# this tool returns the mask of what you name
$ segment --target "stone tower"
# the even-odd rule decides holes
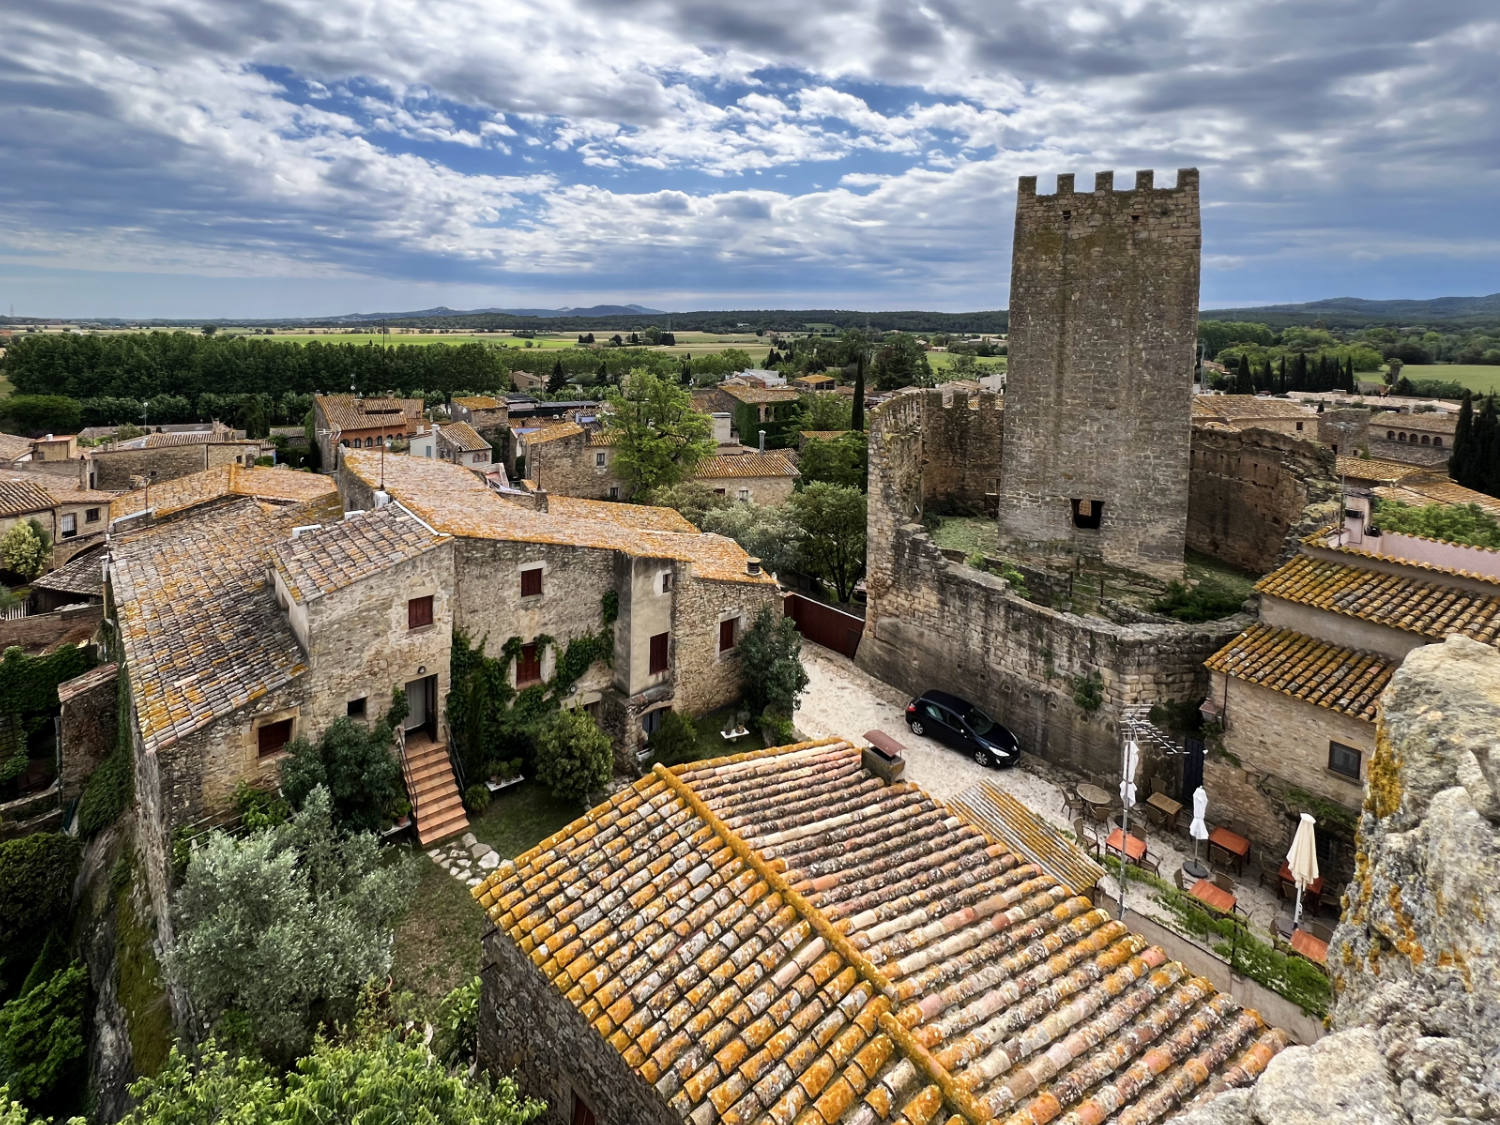
[[[1073,174],[1058,175],[1056,195],[1037,195],[1035,177],[1020,177],[1016,216],[1009,319],[1009,362],[1004,400],[1004,450],[1000,476],[999,525],[1002,544],[1014,550],[1047,556],[1083,555],[1128,569],[1170,579],[1182,574],[1189,486],[1190,406],[1196,344],[1201,236],[1197,169],[1181,169],[1174,188],[1154,188],[1152,171],[1138,172],[1133,190],[1115,191],[1112,171],[1097,174],[1093,193],[1075,193]]]

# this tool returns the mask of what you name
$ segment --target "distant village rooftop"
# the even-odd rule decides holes
[[[1208,669],[1368,722],[1373,722],[1379,698],[1398,663],[1376,654],[1358,651],[1288,630],[1256,622],[1204,662]]]
[[[776,451],[762,453],[758,452],[740,453],[707,457],[698,463],[693,472],[693,477],[703,479],[772,477],[796,477],[800,472],[784,453]]]
[[[336,488],[332,479],[324,475],[282,468],[246,467],[231,463],[112,497],[110,505],[111,521],[150,511],[161,517],[230,496],[247,496],[277,503],[298,503],[336,496]]]

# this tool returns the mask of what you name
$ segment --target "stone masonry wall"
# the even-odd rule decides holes
[[[1260,429],[1232,431],[1196,427],[1192,433],[1190,486],[1187,529],[1187,546],[1252,574],[1264,574],[1295,553],[1301,538],[1338,517],[1339,490],[1332,451],[1309,441]]]
[[[546,1102],[545,1125],[571,1125],[574,1095],[584,1100],[602,1125],[682,1125],[682,1120],[589,1023],[569,1001],[538,973],[529,958],[508,938],[491,927],[483,941],[482,994],[478,1014],[478,1060],[491,1073],[514,1074],[524,1093]]]
[[[1112,173],[1099,173],[1092,193],[1075,192],[1073,175],[1059,175],[1056,195],[1038,196],[1034,176],[1020,179],[1013,247],[1009,347],[1005,410],[1006,455],[1001,468],[1000,525],[1002,542],[1026,550],[1098,556],[1111,565],[1168,578],[1181,575],[1188,502],[1190,404],[1195,352],[1201,241],[1197,170],[1182,168],[1172,189],[1156,189],[1151,172],[1138,172],[1134,190],[1114,191]],[[1075,528],[1071,500],[1103,502],[1102,524],[1094,530]]]
[[[721,654],[719,648],[720,623],[726,620],[736,620],[736,644],[763,606],[780,614],[780,596],[774,583],[748,583],[691,579],[678,588],[673,617],[675,708],[694,717],[733,703],[741,695],[740,666],[737,648]]]
[[[1457,637],[1410,653],[1384,695],[1359,829],[1357,867],[1328,956],[1335,992],[1333,1032],[1310,1047],[1290,1047],[1275,1058],[1254,1086],[1221,1094],[1175,1119],[1178,1125],[1469,1125],[1500,1121],[1500,820],[1500,753],[1494,737],[1500,726],[1500,651],[1465,638]]]
[[[62,797],[65,803],[79,796],[92,773],[115,746],[117,731],[118,665],[111,663],[103,665],[59,686]]]
[[[924,502],[952,509],[992,513],[999,487],[1003,445],[1002,398],[997,394],[986,391],[970,394],[949,387],[919,392],[923,400],[922,469]]]
[[[1391,460],[1424,467],[1434,467],[1446,465],[1451,451],[1447,446],[1442,447],[1424,446],[1419,444],[1398,442],[1374,437],[1373,428],[1369,442],[1369,455],[1373,458]]]
[[[1337,456],[1361,456],[1361,450],[1368,446],[1369,438],[1368,433],[1371,411],[1365,408],[1347,407],[1323,410],[1318,416],[1317,441],[1330,447]]]
[[[586,432],[563,438],[558,438],[537,444],[528,444],[526,456],[526,476],[549,494],[590,499],[609,499],[611,487],[618,489],[618,498],[627,498],[630,490],[613,471],[611,450],[602,448],[596,449],[588,445]],[[605,453],[606,464],[602,468],[596,465],[596,453]]]
[[[259,443],[205,443],[198,445],[172,446],[144,449],[102,450],[94,452],[91,461],[92,486],[100,490],[121,490],[133,488],[132,477],[145,477],[154,471],[153,483],[161,483],[225,464],[236,463],[245,464],[247,455],[252,465],[259,449]]]

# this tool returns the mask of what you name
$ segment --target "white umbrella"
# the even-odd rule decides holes
[[[1193,858],[1190,865],[1184,865],[1187,870],[1196,877],[1206,877],[1207,871],[1199,862],[1199,853],[1201,842],[1209,837],[1209,831],[1206,822],[1208,796],[1205,788],[1201,785],[1195,789],[1192,800],[1193,806],[1193,817],[1188,830],[1195,842]]]
[[[1299,924],[1302,908],[1302,897],[1304,889],[1319,879],[1319,870],[1315,847],[1314,818],[1311,814],[1303,812],[1287,857],[1287,863],[1297,888],[1297,895],[1293,923],[1294,928]]]
[[[1126,742],[1124,750],[1124,762],[1120,792],[1123,804],[1127,809],[1135,804],[1136,794],[1136,787],[1134,779],[1139,763],[1139,751],[1136,743],[1133,739]]]

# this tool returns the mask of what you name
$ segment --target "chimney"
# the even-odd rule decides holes
[[[382,490],[374,492],[374,499],[376,511],[382,509],[388,506],[391,502],[391,498],[389,494]]]
[[[748,557],[746,565],[747,574],[752,575],[757,575],[761,574],[761,560],[757,557]]]
[[[716,412],[712,414],[713,435],[716,445],[728,445],[733,443],[732,434],[732,415],[727,412]]]
[[[759,433],[758,448],[759,452],[764,453],[766,450],[766,431],[762,429],[757,432]]]
[[[861,765],[866,772],[891,784],[900,781],[904,773],[905,764],[902,745],[893,738],[876,729],[865,732],[864,739],[868,744],[861,752]]]

